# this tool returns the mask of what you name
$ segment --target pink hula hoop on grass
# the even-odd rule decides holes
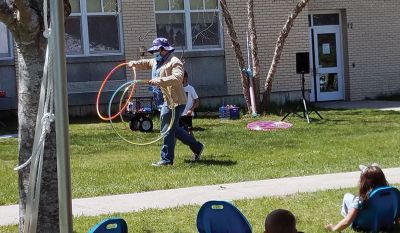
[[[282,129],[286,129],[292,127],[292,124],[290,123],[285,122],[281,121],[255,121],[257,122],[252,122],[247,125],[247,129],[251,130],[260,131],[268,131]]]

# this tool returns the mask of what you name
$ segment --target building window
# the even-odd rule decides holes
[[[67,54],[73,56],[87,56],[94,55],[117,54],[122,54],[122,33],[120,9],[120,0],[70,0],[72,11],[71,15],[66,20],[65,32],[66,48]]]
[[[155,0],[155,10],[156,28],[157,36],[167,38],[175,47],[188,50],[209,49],[215,49],[222,48],[222,41],[221,24],[219,2],[218,0]]]
[[[318,26],[335,25],[340,25],[340,21],[339,14],[313,14],[313,26]]]
[[[12,43],[11,36],[5,24],[4,24],[0,22],[0,59],[8,59],[12,58]]]

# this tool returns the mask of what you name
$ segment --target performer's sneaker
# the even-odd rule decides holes
[[[199,143],[201,144],[201,148],[199,152],[198,153],[194,153],[193,156],[195,161],[201,160],[200,159],[205,146],[203,145],[205,144]]]
[[[173,165],[173,163],[171,162],[169,162],[162,160],[159,161],[154,163],[152,163],[152,166],[158,167],[162,166],[166,166]]]

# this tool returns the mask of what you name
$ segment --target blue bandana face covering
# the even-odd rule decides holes
[[[163,60],[163,58],[160,54],[160,52],[155,52],[153,53],[155,60],[159,62]]]

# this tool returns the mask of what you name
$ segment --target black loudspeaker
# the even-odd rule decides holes
[[[309,55],[308,51],[303,53],[296,53],[296,73],[301,74],[301,73],[306,74],[310,73]]]

